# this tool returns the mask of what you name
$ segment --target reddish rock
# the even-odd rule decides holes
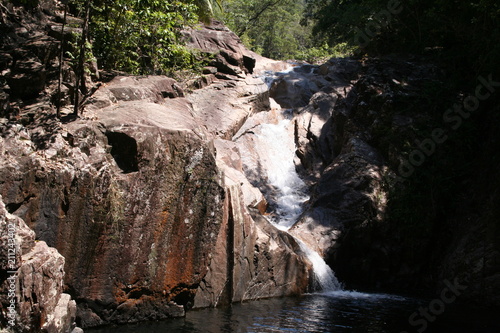
[[[23,217],[35,231],[38,238],[57,248],[65,259],[65,283],[78,300],[78,321],[85,327],[114,323],[124,323],[181,316],[192,306],[207,306],[255,298],[296,294],[306,290],[309,282],[309,266],[296,251],[297,246],[291,237],[278,231],[265,220],[250,216],[250,209],[265,211],[266,203],[260,192],[248,183],[242,185],[240,156],[225,153],[221,147],[231,150],[231,143],[215,137],[230,138],[251,114],[264,110],[269,102],[265,84],[260,80],[249,77],[232,81],[217,82],[186,97],[169,96],[166,92],[175,92],[176,81],[163,77],[119,77],[100,88],[88,103],[81,119],[64,125],[40,152],[31,140],[35,133],[45,133],[42,127],[31,129],[16,126],[5,133],[0,146],[5,157],[0,164],[0,189],[11,212]],[[223,286],[227,284],[233,290],[229,293]],[[227,167],[220,163],[222,159],[231,165]],[[234,246],[227,248],[229,240]]]

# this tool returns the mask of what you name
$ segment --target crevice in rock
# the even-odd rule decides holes
[[[248,69],[249,73],[252,74],[256,64],[256,59],[248,56],[243,55],[243,63],[245,68]]]
[[[28,202],[32,198],[36,196],[34,195],[28,195],[22,202],[12,203],[6,204],[5,207],[8,212],[8,213],[13,214],[24,204]]]
[[[171,292],[174,297],[170,299],[177,305],[183,306],[185,310],[191,309],[194,303],[194,298],[197,290],[200,284],[191,285],[187,285],[182,283],[177,286],[173,288]]]
[[[32,292],[31,296],[33,303],[33,304],[37,304],[38,302],[38,298],[36,293],[34,292]]]
[[[193,293],[188,289],[181,291],[179,294],[175,296],[174,301],[176,304],[186,306],[192,303],[193,297]]]
[[[108,139],[108,143],[112,146],[111,153],[116,162],[118,166],[124,173],[128,173],[135,172],[139,171],[138,164],[138,160],[137,143],[135,139],[123,133],[117,132],[107,132],[106,135]]]
[[[227,246],[226,250],[227,256],[227,280],[226,289],[224,292],[229,303],[232,302],[234,291],[233,289],[234,285],[234,267],[235,263],[234,252],[234,220],[232,202],[232,194],[229,188],[227,189],[228,205],[228,217]]]
[[[130,291],[127,296],[130,299],[139,299],[144,295],[149,296],[153,294],[151,290],[144,288],[138,288],[140,289],[135,289]]]
[[[23,202],[19,203],[10,203],[5,206],[6,210],[11,214],[12,214],[16,211],[22,206]]]
[[[64,197],[62,201],[61,202],[61,208],[66,216],[69,210],[70,203],[69,198],[69,194],[66,188],[64,190]]]

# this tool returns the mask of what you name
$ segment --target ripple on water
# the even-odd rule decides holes
[[[91,333],[220,333],[260,333],[283,332],[317,333],[338,332],[398,333],[403,331],[417,332],[416,327],[409,326],[408,317],[422,306],[428,305],[430,301],[387,294],[377,294],[352,291],[334,291],[320,294],[311,294],[298,297],[277,298],[243,303],[216,309],[206,309],[188,312],[185,318],[170,320],[163,322],[154,322],[123,326],[114,328],[109,327],[97,330],[85,330]],[[439,319],[427,328],[426,333],[500,333],[500,326],[496,320],[497,314],[462,312],[450,307]]]

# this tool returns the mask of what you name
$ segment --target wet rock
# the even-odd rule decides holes
[[[234,302],[270,297],[298,295],[308,290],[310,282],[311,266],[301,253],[298,245],[293,237],[271,225],[257,210],[253,211],[247,208],[243,194],[238,183],[234,184],[232,179],[225,177],[226,199],[224,206],[227,213],[224,217],[222,228],[217,240],[208,273],[201,283],[195,299],[195,307],[217,306]],[[244,179],[243,173],[240,178]]]
[[[259,153],[254,146],[252,139],[259,125],[277,121],[281,119],[276,110],[252,115],[231,141],[219,139],[214,142],[217,152],[217,164],[222,174],[226,195],[223,224],[207,275],[200,285],[195,301],[195,307],[212,306],[260,298],[301,294],[308,289],[312,280],[311,265],[305,257],[295,239],[287,233],[279,230],[266,219],[263,214],[267,214],[267,203],[263,193],[267,192],[265,174],[253,175],[248,173],[249,165],[258,163]]]
[[[391,204],[402,199],[397,196],[412,190],[398,182],[397,175],[406,143],[422,142],[421,134],[443,125],[440,118],[436,123],[432,109],[440,115],[451,105],[438,106],[447,95],[446,87],[442,88],[442,95],[431,102],[425,99],[427,88],[443,85],[440,71],[437,67],[415,59],[406,60],[387,58],[383,59],[368,59],[364,63],[333,59],[320,67],[317,74],[330,82],[311,98],[308,105],[297,109],[295,119],[296,124],[297,162],[312,187],[312,196],[307,209],[291,231],[324,256],[340,278],[354,285],[406,289],[420,286],[441,285],[440,292],[444,286],[435,277],[439,274],[441,281],[455,275],[471,285],[463,298],[469,300],[482,296],[490,304],[498,304],[497,298],[491,296],[498,280],[494,263],[499,254],[492,242],[477,241],[494,222],[486,218],[473,217],[465,208],[453,207],[460,212],[447,217],[421,217],[433,226],[432,230],[419,226],[408,236],[401,230],[409,227],[406,220],[399,220]],[[433,161],[438,164],[447,161],[448,157],[436,150]],[[403,239],[412,243],[413,250],[409,250]],[[449,228],[445,235],[439,232],[445,225]],[[470,199],[464,199],[463,207],[468,207]],[[479,223],[473,226],[469,221],[477,219]],[[441,240],[453,238],[453,244]],[[427,249],[427,254],[413,248]],[[488,282],[488,288],[477,287]],[[489,253],[484,260],[480,253]],[[417,197],[417,202],[426,201]],[[416,204],[410,200],[407,205]]]
[[[238,146],[237,144],[231,141],[218,139],[214,142],[217,153],[217,164],[219,169],[224,175],[226,184],[230,183],[241,187],[242,195],[244,202],[244,206],[256,209],[262,214],[266,213],[267,204],[266,200],[260,190],[251,185],[243,170],[243,164]]]
[[[350,59],[332,59],[318,69],[317,75],[329,82],[324,84],[320,92],[313,94],[305,107],[299,108],[296,118],[296,135],[298,164],[306,173],[313,190],[309,206],[301,218],[291,229],[291,233],[302,238],[306,244],[317,251],[333,265],[337,274],[343,278],[343,267],[363,266],[363,275],[375,270],[375,265],[385,258],[387,252],[381,252],[379,242],[374,241],[376,225],[384,220],[388,194],[385,185],[385,178],[391,172],[372,135],[377,127],[375,119],[380,119],[381,115],[370,111],[374,107],[373,100],[365,108],[359,97],[368,98],[369,93],[362,86],[374,77],[370,75],[363,76],[362,67],[358,61]],[[360,248],[373,248],[364,258],[344,257],[348,253],[361,253]],[[349,237],[349,244],[358,244],[351,247],[344,242]],[[352,237],[363,233],[363,237]]]
[[[345,149],[323,172],[316,186],[311,206],[298,223],[293,226],[291,233],[295,235],[300,235],[305,242],[324,256],[333,255],[336,243],[341,232],[347,230],[355,225],[370,221],[380,221],[383,217],[384,210],[387,202],[386,193],[382,188],[383,160],[375,149],[358,139],[351,139],[350,147]]]
[[[333,93],[329,94],[321,91],[312,96],[308,106],[301,109],[299,114],[295,118],[295,141],[297,148],[296,154],[297,158],[296,165],[300,166],[305,169],[304,173],[307,173],[309,179],[319,179],[320,173],[324,168],[326,163],[332,160],[334,153],[332,148],[334,144],[334,135],[328,130],[332,125],[332,115],[338,96]]]
[[[279,76],[278,79],[273,82],[270,89],[270,96],[284,108],[296,108],[306,106],[314,93],[319,91],[329,83],[323,77],[313,74],[316,67],[309,65],[309,67],[300,66],[293,69],[293,70]]]

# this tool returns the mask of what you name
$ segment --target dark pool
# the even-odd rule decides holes
[[[481,311],[470,311],[462,307],[458,308],[452,304],[443,309],[442,313],[436,316],[430,313],[428,318],[418,314],[413,317],[413,327],[408,320],[412,314],[428,307],[430,300],[426,300],[392,295],[341,291],[327,293],[306,295],[299,297],[278,298],[248,302],[217,309],[207,309],[188,312],[185,318],[169,320],[162,322],[152,322],[89,330],[85,332],[99,333],[186,332],[213,333],[230,332],[253,333],[282,332],[371,332],[407,332],[474,333],[496,333],[500,332],[500,313]]]

